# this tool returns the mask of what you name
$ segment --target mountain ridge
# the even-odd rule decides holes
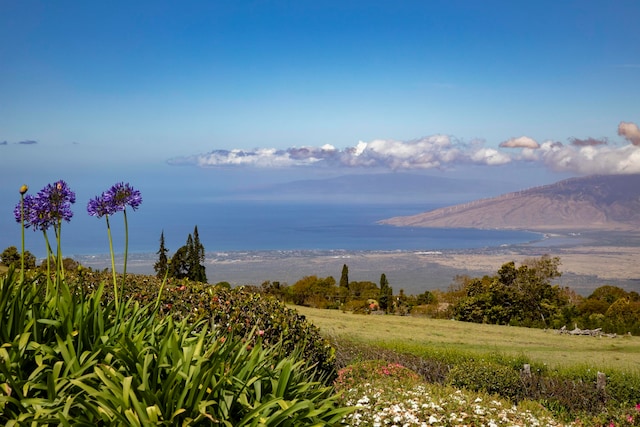
[[[441,208],[414,215],[390,218],[379,222],[386,225],[443,228],[523,229],[541,231],[564,230],[640,230],[640,174],[632,175],[596,175],[566,179],[555,183],[504,194],[499,196]]]

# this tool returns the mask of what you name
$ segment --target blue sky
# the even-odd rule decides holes
[[[281,170],[294,167],[297,174],[310,174],[313,167],[356,170],[459,171],[462,165],[500,166],[525,163],[547,174],[554,171],[572,174],[640,171],[640,131],[635,123],[640,122],[640,3],[635,0],[524,1],[235,1],[0,1],[0,187],[13,188],[28,180],[39,183],[72,176],[89,182],[93,176],[105,176],[99,184],[110,185],[115,179],[134,180],[149,169],[165,177],[197,174],[175,165],[207,169],[237,167],[267,169],[280,179],[287,175]]]

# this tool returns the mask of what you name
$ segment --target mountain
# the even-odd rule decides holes
[[[391,218],[380,222],[384,224],[399,226],[450,228],[485,228],[542,230],[638,230],[640,226],[640,174],[632,175],[601,175],[567,179],[553,184],[533,188],[523,191],[508,193],[497,197],[477,200],[472,202],[438,209],[416,215]]]
[[[318,199],[326,201],[349,202],[367,201],[372,202],[404,202],[436,204],[441,205],[471,200],[478,197],[491,197],[516,188],[515,184],[495,179],[452,178],[408,173],[371,173],[367,174],[353,174],[327,178],[298,180],[282,183],[256,186],[241,190],[244,197],[265,197],[282,200],[305,200]]]

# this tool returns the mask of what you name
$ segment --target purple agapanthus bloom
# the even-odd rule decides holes
[[[24,220],[24,224],[25,228],[29,228],[32,224],[31,223],[31,216],[35,199],[35,197],[31,195],[27,195],[23,198],[22,202],[17,204],[14,209],[14,214],[16,221],[20,223]]]
[[[133,188],[127,183],[117,183],[108,190],[104,192],[100,195],[89,201],[87,208],[89,215],[94,216],[101,217],[105,215],[111,215],[119,211],[123,211],[128,206],[136,210],[142,202],[141,193]]]
[[[105,215],[111,215],[116,212],[106,198],[104,192],[101,196],[97,196],[89,201],[87,207],[88,214],[99,218]]]
[[[141,193],[127,183],[120,182],[112,186],[107,192],[110,202],[119,211],[124,210],[128,204],[135,211],[142,202]]]
[[[23,200],[23,208],[19,203],[14,210],[14,214],[18,222],[22,222],[21,209],[24,209],[24,215],[25,227],[33,226],[34,229],[46,231],[51,225],[55,225],[62,221],[70,221],[73,215],[71,208],[71,204],[75,203],[76,199],[75,194],[68,186],[65,181],[61,180],[47,186],[38,192],[37,196],[25,196]]]

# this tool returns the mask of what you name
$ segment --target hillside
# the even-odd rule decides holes
[[[396,217],[381,221],[380,223],[399,226],[450,228],[484,228],[521,229],[547,231],[558,230],[640,230],[640,174],[633,175],[602,175],[568,179],[552,184],[459,205],[442,208],[411,216]]]
[[[279,200],[315,200],[349,202],[369,201],[402,203],[413,202],[417,199],[428,200],[431,205],[442,205],[470,200],[479,197],[492,197],[519,188],[517,183],[502,181],[495,178],[478,179],[466,178],[455,178],[407,173],[368,173],[366,174],[351,174],[328,178],[306,179],[274,184],[256,185],[241,190],[240,194],[235,193],[235,197],[256,198],[267,198]]]

